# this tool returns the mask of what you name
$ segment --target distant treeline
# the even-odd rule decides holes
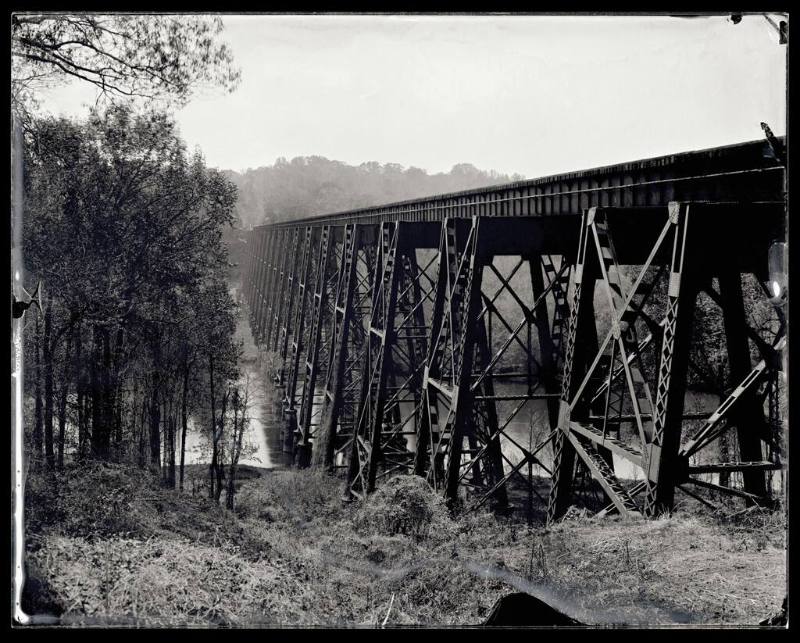
[[[518,174],[508,175],[481,170],[468,163],[457,164],[447,173],[428,174],[425,170],[414,167],[405,168],[395,163],[366,162],[356,166],[318,156],[295,157],[290,161],[280,157],[273,165],[249,170],[243,173],[228,171],[224,173],[240,190],[236,209],[242,227],[246,229],[251,226],[358,208],[467,189],[520,180],[525,177]]]

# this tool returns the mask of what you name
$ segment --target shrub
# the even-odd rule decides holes
[[[455,525],[449,516],[444,500],[419,476],[394,476],[378,489],[356,512],[354,523],[355,528],[359,533],[391,536],[401,534],[422,540],[432,536],[436,538],[444,537],[455,532]]]
[[[26,481],[26,524],[34,533],[52,527],[66,534],[88,536],[118,534],[148,535],[153,532],[150,527],[157,521],[158,509],[150,503],[139,500],[160,494],[157,480],[133,466],[96,461],[88,461],[79,465],[71,465],[61,472],[38,472],[30,474]]]

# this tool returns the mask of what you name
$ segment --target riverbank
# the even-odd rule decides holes
[[[29,477],[28,564],[33,580],[26,596],[27,609],[59,612],[62,624],[239,626],[318,625],[474,625],[483,622],[496,598],[514,591],[528,591],[582,622],[601,625],[754,625],[777,610],[786,592],[785,524],[781,515],[754,509],[727,520],[688,515],[652,521],[572,517],[549,529],[504,522],[485,512],[452,518],[439,499],[414,477],[394,478],[365,503],[341,504],[341,483],[315,471],[248,469],[242,477],[235,512],[224,511],[201,495],[164,490],[135,468],[98,464],[46,478]]]

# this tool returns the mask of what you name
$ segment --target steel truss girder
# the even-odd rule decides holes
[[[764,361],[750,371],[749,350],[742,339],[755,333],[744,324],[739,274],[729,258],[706,252],[699,241],[713,226],[706,217],[715,211],[711,204],[670,203],[667,220],[632,287],[624,294],[618,275],[613,242],[609,236],[603,209],[592,208],[585,213],[580,236],[573,288],[572,311],[562,385],[561,405],[552,490],[548,505],[548,522],[560,518],[570,503],[576,460],[588,468],[611,502],[600,514],[640,512],[651,517],[672,509],[675,487],[694,481],[688,474],[730,469],[744,472],[746,491],[737,494],[751,499],[765,497],[763,472],[775,468],[773,463],[764,461],[754,426],[762,416],[751,389],[767,369]],[[681,449],[682,424],[685,419],[683,404],[695,302],[702,283],[719,274],[721,286],[728,278],[726,322],[729,349],[738,340],[741,365],[730,374],[740,384],[718,410],[712,413],[699,433]],[[738,400],[749,399],[748,448],[743,449],[742,462],[689,466],[687,457],[716,437],[721,419],[733,408],[747,408]],[[583,310],[593,302],[595,282],[603,289],[612,311],[611,327],[596,351],[580,350],[580,341],[594,324],[594,313]],[[643,302],[652,292],[658,277],[648,284],[647,270],[660,264],[669,267],[665,317],[657,323],[644,313]],[[627,489],[618,482],[611,467],[598,466],[596,457],[586,449],[604,447],[642,470],[644,478]],[[649,392],[648,379],[642,374],[640,358],[646,346],[659,341],[655,400]],[[612,435],[614,423],[635,421],[640,440],[635,447]],[[611,358],[606,376],[598,377],[601,358],[610,344]],[[635,322],[642,319],[651,332],[642,342],[635,335]],[[690,207],[701,213],[692,218],[695,237],[689,235]],[[622,399],[633,411],[622,415]],[[644,498],[638,506],[633,499],[640,494]]]
[[[284,373],[284,366],[295,290],[294,285],[295,275],[302,238],[302,228],[295,228],[286,231],[284,238],[290,251],[287,253],[284,248],[280,274],[280,283],[277,296],[274,304],[272,350],[278,354],[278,366],[275,374],[275,380],[279,385],[283,385]]]
[[[361,299],[354,294],[364,286],[358,280],[357,265],[362,244],[360,227],[356,225],[346,225],[344,231],[344,236],[339,264],[337,285],[329,329],[328,367],[322,404],[321,417],[314,454],[314,463],[323,465],[329,469],[333,469],[338,437],[340,433],[340,423],[346,389],[350,378],[345,376],[353,372],[353,363],[358,361],[357,351],[359,347],[351,340],[358,340],[358,333],[354,326],[362,323],[353,299]],[[348,355],[351,359],[351,365],[347,365]]]
[[[258,330],[258,334],[262,343],[269,347],[270,343],[270,334],[273,318],[273,309],[276,287],[278,280],[278,264],[284,255],[280,251],[280,239],[282,231],[272,230],[268,232],[268,244],[266,268],[264,278],[264,295],[262,303],[261,320]]]
[[[430,224],[402,224],[384,224],[377,232],[376,255],[371,283],[370,310],[366,322],[361,364],[360,391],[354,422],[354,439],[349,443],[350,457],[345,494],[360,496],[374,488],[376,479],[400,471],[410,472],[414,454],[405,436],[416,437],[414,409],[418,408],[421,398],[422,369],[424,365],[429,335],[425,310],[431,300],[434,280],[427,274],[434,260],[418,262],[418,252],[429,252],[431,248]]]
[[[277,324],[276,321],[282,280],[283,266],[289,254],[280,251],[286,241],[288,230],[277,230],[272,233],[268,302],[267,310],[264,322],[264,342],[268,351],[272,352],[274,348],[274,337]]]
[[[346,493],[366,494],[374,489],[378,459],[381,453],[381,439],[386,401],[386,384],[391,365],[391,351],[396,340],[395,314],[398,295],[399,274],[403,266],[398,264],[398,246],[402,246],[400,238],[406,230],[404,225],[383,224],[380,229],[374,275],[372,281],[371,308],[365,341],[365,350],[361,382],[361,391],[351,444]]]
[[[309,227],[297,227],[293,253],[296,258],[292,263],[287,285],[289,299],[285,308],[285,315],[279,345],[279,371],[277,380],[279,385],[287,385],[284,401],[288,410],[294,409],[296,380],[298,359],[301,348],[302,327],[304,322],[307,299],[306,294],[306,286],[311,259],[313,230]]]
[[[262,345],[264,342],[264,327],[268,313],[269,289],[269,279],[271,275],[272,240],[273,235],[268,232],[264,233],[264,259],[262,259],[259,292],[259,301],[257,305],[258,322],[256,330],[257,341]]]
[[[254,232],[255,239],[254,246],[253,259],[251,263],[252,278],[250,292],[249,304],[251,319],[251,325],[256,343],[260,343],[261,340],[259,332],[264,299],[264,283],[263,279],[265,268],[265,262],[267,230],[258,230]]]
[[[424,475],[451,500],[456,500],[460,486],[471,490],[472,507],[479,506],[491,498],[500,507],[508,502],[506,483],[528,461],[543,466],[538,455],[550,438],[528,450],[506,433],[509,423],[528,400],[548,399],[551,416],[558,410],[547,397],[557,390],[556,365],[561,349],[553,336],[561,337],[560,325],[568,316],[564,293],[567,264],[555,271],[551,258],[541,256],[541,235],[533,228],[530,243],[511,274],[505,277],[491,264],[503,229],[493,229],[483,237],[480,231],[481,217],[471,221],[447,219],[442,226],[439,251],[439,265],[432,314],[430,340],[425,364],[421,402],[417,411],[418,430],[414,469],[417,474]],[[535,384],[530,382],[527,394],[508,396],[495,394],[493,370],[499,360],[515,340],[537,367]],[[530,306],[524,303],[509,282],[520,265],[530,267],[534,303]],[[493,304],[502,291],[506,293],[522,312],[522,321],[513,327]],[[539,339],[539,360],[535,358],[519,336],[526,329],[536,329]],[[492,297],[482,291],[484,269],[488,265],[501,284]],[[496,400],[515,399],[521,402],[503,422],[499,421]],[[501,437],[515,445],[523,454],[522,464],[509,461],[502,449]],[[499,350],[492,347],[492,318],[498,319],[507,335]],[[547,297],[554,297],[554,327],[548,322]],[[543,269],[549,285],[544,286]],[[511,468],[507,475],[504,460]]]
[[[324,318],[327,307],[328,285],[332,239],[332,230],[328,225],[321,230],[314,274],[314,288],[311,296],[310,309],[310,320],[305,341],[306,350],[304,358],[302,385],[299,402],[298,428],[300,432],[299,440],[302,446],[309,448],[311,435],[311,420],[318,374],[322,365],[320,361],[320,348]]]
[[[596,458],[583,446],[610,448],[643,469],[647,482],[645,512],[652,513],[665,505],[671,506],[682,410],[686,363],[691,329],[691,309],[678,321],[678,306],[683,288],[684,299],[690,299],[684,308],[693,306],[696,290],[682,282],[688,212],[687,205],[675,203],[669,206],[669,215],[636,280],[626,295],[623,290],[615,251],[605,214],[601,209],[591,208],[585,214],[580,236],[568,354],[563,389],[554,477],[548,509],[548,521],[556,520],[567,509],[574,472],[573,462],[576,456],[588,467],[611,501],[622,514],[640,511],[614,474],[612,460],[607,468],[596,467]],[[635,332],[635,321],[641,313],[643,300],[653,288],[646,281],[646,274],[656,258],[672,245],[667,312],[664,322],[655,405],[639,361],[640,345]],[[595,279],[601,283],[612,314],[610,328],[590,364],[588,354],[577,360],[572,352],[578,335],[595,322],[585,313],[581,324],[581,306],[594,288]],[[605,382],[606,395],[602,431],[592,430],[589,421],[591,402],[598,398],[590,384],[609,343],[612,350],[608,376]],[[623,397],[632,408],[640,442],[638,447],[628,448],[607,433],[610,413],[621,414]],[[612,405],[613,374],[618,368],[623,371],[623,388]],[[583,279],[591,283],[592,288],[584,290]],[[575,374],[582,378],[579,384],[571,379]]]

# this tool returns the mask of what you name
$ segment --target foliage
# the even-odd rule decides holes
[[[134,113],[129,107],[113,107],[104,112],[94,110],[85,124],[54,117],[38,120],[26,146],[26,185],[24,247],[26,264],[68,308],[94,320],[124,319],[132,310],[141,314],[148,308],[155,308],[174,287],[178,296],[192,297],[197,273],[210,271],[225,264],[219,240],[222,227],[229,223],[236,189],[217,172],[207,169],[199,152],[190,157],[182,140],[178,137],[174,121],[161,112]]]
[[[135,506],[164,506],[163,511],[138,509],[144,531],[134,534],[108,531],[85,537],[76,520],[64,527],[39,523],[29,531],[28,562],[39,588],[64,610],[62,624],[246,626],[263,625],[404,625],[472,625],[481,623],[497,598],[512,591],[527,591],[588,624],[673,625],[677,622],[750,625],[774,611],[783,599],[786,556],[782,515],[753,512],[725,519],[693,515],[690,506],[674,517],[633,523],[617,518],[564,521],[549,529],[528,529],[519,524],[498,522],[490,513],[475,513],[449,518],[430,530],[427,538],[357,529],[354,518],[367,510],[338,502],[339,482],[317,471],[271,471],[244,481],[235,512],[224,512],[206,500],[169,490],[132,487],[128,501]],[[77,492],[99,501],[103,483],[138,475],[135,469],[114,465],[89,469],[92,483],[80,488],[60,478],[72,505]],[[432,493],[412,484],[406,492],[430,508],[437,504]],[[66,468],[64,477],[81,476],[81,470]]]
[[[442,538],[452,531],[452,525],[444,500],[432,490],[425,480],[417,476],[394,476],[385,481],[368,499],[359,509],[355,516],[354,527],[359,533],[392,536],[399,534],[413,537],[418,540],[423,540],[429,537]]]
[[[244,560],[233,546],[209,546],[160,538],[142,540],[116,537],[94,542],[62,536],[47,538],[46,549],[49,559],[33,561],[48,569],[47,582],[58,595],[72,625],[92,623],[95,618],[104,617],[102,622],[135,625],[226,625],[247,623],[248,610],[256,611],[260,597],[269,595],[271,588],[279,579],[280,571],[267,562],[254,563]]]
[[[167,99],[179,105],[185,104],[194,89],[201,85],[217,85],[230,92],[238,85],[240,73],[233,65],[232,53],[227,45],[217,40],[224,27],[220,17],[176,15],[145,15],[141,14],[87,15],[21,14],[12,15],[12,101],[22,110],[35,99],[36,89],[43,84],[69,78],[81,80],[95,86],[101,97],[112,99],[124,98]]]
[[[150,535],[149,527],[158,513],[154,504],[135,501],[140,497],[152,497],[157,488],[156,479],[141,475],[141,471],[132,468],[99,461],[91,461],[80,464],[68,466],[65,470],[48,475],[36,474],[28,476],[26,488],[27,528],[36,533],[53,530],[71,535],[89,538],[116,535]]]
[[[92,111],[87,119],[35,118],[26,136],[23,250],[29,279],[43,281],[46,316],[42,333],[28,333],[27,360],[38,363],[37,341],[42,345],[41,368],[29,373],[25,391],[43,402],[44,414],[45,452],[52,452],[54,411],[59,420],[58,461],[62,464],[65,450],[74,457],[129,458],[159,470],[166,464],[165,482],[175,484],[177,435],[191,413],[209,418],[208,358],[215,359],[218,390],[237,379],[238,349],[234,341],[236,308],[225,281],[228,264],[221,233],[231,224],[237,189],[218,172],[207,169],[200,153],[189,155],[172,119],[159,111],[135,111],[129,106],[116,106]],[[25,426],[41,426],[38,418]]]

